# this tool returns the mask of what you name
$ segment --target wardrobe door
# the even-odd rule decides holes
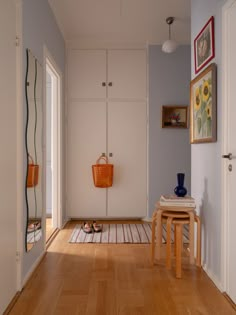
[[[73,99],[104,99],[106,96],[106,50],[70,50],[68,53],[68,85],[69,97]]]
[[[102,152],[106,152],[106,102],[80,102],[70,102],[68,110],[68,130],[67,141],[68,145],[67,152],[67,194],[68,216],[74,218],[82,217],[91,218],[102,217],[106,216],[106,189],[96,188],[93,183],[92,172],[92,165],[96,163],[96,160]]]
[[[109,157],[109,161],[114,164],[114,182],[112,187],[108,189],[108,217],[146,217],[147,201],[147,143],[146,139],[147,135],[146,120],[147,115],[146,110],[146,103],[142,102],[110,102],[108,105],[108,152],[112,154],[112,157]]]
[[[136,99],[146,100],[146,50],[108,50],[108,97],[114,99]]]

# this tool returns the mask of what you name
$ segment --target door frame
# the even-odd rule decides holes
[[[55,125],[56,133],[55,131],[54,137],[55,141],[53,141],[52,145],[53,159],[52,163],[54,164],[56,172],[54,174],[52,179],[53,185],[53,189],[52,193],[53,197],[53,205],[57,211],[54,211],[54,225],[57,229],[62,227],[62,85],[62,73],[46,46],[44,46],[44,105],[43,109],[44,123],[43,148],[44,162],[44,198],[43,202],[45,211],[44,212],[44,226],[46,229],[46,163],[46,104],[46,82],[47,66],[55,77],[57,81],[57,90],[55,94],[57,100],[56,105],[56,109],[52,104],[52,111],[53,121]]]
[[[25,223],[24,220],[25,216],[24,199],[24,189],[25,189],[23,184],[25,180],[25,171],[24,166],[25,160],[24,151],[25,153],[25,148],[23,132],[25,127],[24,124],[24,115],[23,92],[22,80],[23,76],[23,50],[22,40],[23,36],[22,27],[22,0],[15,0],[16,6],[16,72],[16,92],[17,98],[16,102],[17,118],[17,166],[17,174],[18,174],[16,183],[17,185],[17,209],[16,213],[17,219],[17,242],[16,263],[17,261],[16,270],[16,290],[21,292],[22,288],[22,262],[25,248],[24,244],[25,234],[25,229],[21,227],[23,227]]]
[[[222,9],[222,69],[226,69],[222,73],[222,78],[221,82],[222,90],[222,104],[225,104],[222,107],[222,154],[227,154],[229,149],[228,138],[228,118],[229,113],[228,94],[228,70],[230,66],[228,62],[227,53],[227,49],[229,41],[228,22],[228,13],[232,5],[236,3],[236,0],[227,0]],[[222,159],[221,165],[222,187],[222,239],[221,246],[222,250],[221,261],[222,281],[223,291],[228,292],[229,277],[228,270],[229,259],[228,242],[229,237],[228,230],[229,211],[228,200],[228,184],[227,167],[227,163],[226,159]]]

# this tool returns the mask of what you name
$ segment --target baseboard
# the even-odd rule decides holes
[[[227,300],[230,304],[235,311],[236,309],[236,305],[232,300],[227,294],[226,292],[223,292],[223,295]]]
[[[47,250],[57,235],[60,231],[60,229],[56,228],[58,229],[55,229],[49,238],[46,243],[46,250]]]
[[[66,224],[72,219],[69,218],[65,219],[65,220],[62,224],[61,230],[62,229],[66,226]]]
[[[14,296],[6,309],[3,313],[3,315],[7,315],[10,314],[11,311],[14,306],[20,295],[20,294],[19,290]]]
[[[205,271],[208,276],[219,290],[223,293],[224,290],[223,285],[215,276],[213,272],[212,274],[212,271],[208,269],[206,265],[203,265],[202,267],[204,271]]]
[[[148,217],[143,218],[141,220],[145,222],[152,222],[152,218]]]
[[[67,219],[69,220],[66,223],[70,221],[94,221],[92,220],[99,221],[146,221],[146,219],[149,220],[148,218],[138,217],[95,217],[91,218],[87,217],[72,217]]]
[[[23,288],[30,279],[33,275],[34,272],[41,262],[44,257],[45,257],[46,253],[46,251],[42,252],[41,254],[34,263],[31,267],[27,274],[26,275],[23,280],[23,284],[22,286]]]

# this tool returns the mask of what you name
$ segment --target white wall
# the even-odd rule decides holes
[[[47,0],[23,0],[23,75],[23,81],[24,83],[25,67],[25,49],[28,47],[43,66],[43,55],[44,51],[42,47],[46,46],[64,76],[65,70],[65,50],[64,41],[51,10]],[[30,252],[24,253],[23,258],[23,279],[27,276],[29,271],[32,270],[33,266],[44,250],[43,237],[33,248]],[[26,209],[24,215],[24,229],[25,231],[26,219]]]
[[[16,278],[17,280],[16,267],[17,233],[17,154],[17,143],[16,139],[17,131],[17,117],[16,94],[16,48],[14,44],[16,33],[16,17],[15,0],[0,1],[0,36],[1,40],[0,51],[0,67],[1,71],[0,80],[0,142],[1,149],[0,158],[0,249],[0,315],[4,311],[16,292]]]
[[[201,216],[203,237],[202,248],[202,255],[204,267],[217,286],[221,287],[222,280],[221,265],[221,257],[222,253],[221,242],[222,235],[221,222],[222,218],[221,199],[221,167],[222,123],[220,118],[222,111],[221,97],[222,91],[220,84],[221,80],[221,43],[221,33],[222,25],[221,10],[225,1],[221,0],[191,0],[191,36],[192,50],[191,54],[192,74],[192,78],[195,78],[194,65],[194,60],[193,43],[194,39],[211,16],[215,17],[215,59],[211,61],[217,64],[217,142],[213,143],[195,144],[191,145],[192,161],[191,180],[192,194],[197,200],[199,205],[198,210]]]

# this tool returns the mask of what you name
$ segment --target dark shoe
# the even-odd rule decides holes
[[[97,224],[96,221],[93,221],[92,227],[95,233],[96,232],[101,232],[102,230],[102,229],[101,225]]]
[[[84,232],[90,234],[88,233],[92,233],[92,228],[90,224],[88,222],[84,222],[84,224],[82,228]]]

